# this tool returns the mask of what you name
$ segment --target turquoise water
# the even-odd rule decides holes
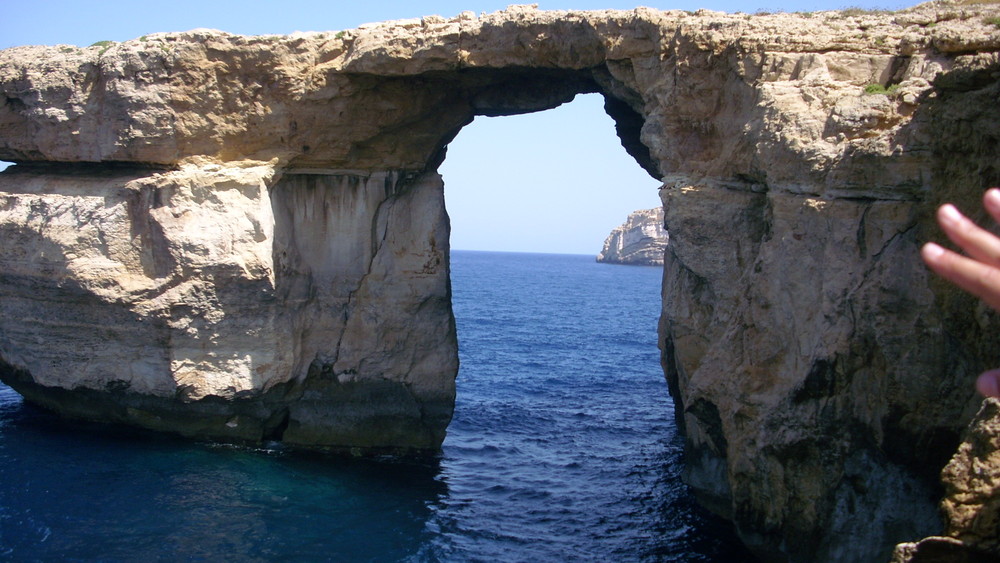
[[[27,406],[10,389],[0,386],[0,559],[24,561],[738,561],[746,559],[728,526],[700,511],[679,479],[682,450],[656,351],[660,269],[596,264],[587,256],[487,253],[453,252],[453,288],[461,357],[456,413],[441,455],[431,460],[380,459],[360,460],[187,442],[160,435],[65,421]]]

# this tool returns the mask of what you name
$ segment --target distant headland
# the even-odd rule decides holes
[[[669,241],[669,236],[663,225],[663,208],[639,210],[631,213],[623,224],[613,229],[605,241],[602,251],[597,256],[596,261],[604,263],[655,266],[662,266],[666,247]]]

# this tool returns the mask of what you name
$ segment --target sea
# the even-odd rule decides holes
[[[151,561],[537,562],[552,561],[750,561],[729,524],[700,509],[682,479],[683,445],[659,362],[656,333],[662,268],[598,264],[592,256],[453,251],[452,286],[460,352],[456,410],[440,455],[427,458],[349,458],[290,451],[280,447],[254,448],[187,441],[168,436],[92,423],[68,421],[25,404],[13,390],[0,385],[0,561],[146,562]]]

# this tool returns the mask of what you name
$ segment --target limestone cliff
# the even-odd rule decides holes
[[[925,538],[921,541],[898,545],[894,554],[893,563],[967,562],[996,561],[1000,556],[1000,400],[990,399],[983,403],[982,408],[966,431],[962,444],[942,473],[946,494],[941,506],[946,520],[945,536]]]
[[[834,12],[758,16],[683,11],[545,12],[521,6],[481,16],[434,17],[283,37],[243,37],[205,30],[151,36],[107,47],[19,47],[0,52],[0,160],[17,162],[0,176],[0,377],[34,402],[70,414],[229,440],[282,440],[315,448],[434,449],[440,444],[452,410],[457,357],[448,281],[448,225],[437,168],[451,139],[476,115],[503,115],[550,109],[584,92],[601,92],[624,146],[643,168],[659,179],[670,243],[665,260],[661,332],[662,362],[687,440],[688,480],[705,504],[735,521],[742,539],[766,560],[887,561],[895,543],[945,533],[936,509],[943,492],[937,478],[980,406],[971,378],[995,362],[1000,332],[996,315],[928,273],[917,259],[918,244],[936,235],[931,210],[950,200],[971,213],[983,188],[1000,183],[1000,34],[997,5],[939,3],[894,13]]]
[[[662,265],[664,253],[669,240],[667,232],[663,229],[663,208],[636,211],[630,214],[622,225],[612,230],[605,242],[602,250],[597,257],[598,262],[639,265]]]
[[[79,166],[18,165],[0,175],[0,323],[0,376],[29,400],[70,415],[124,422],[194,436],[253,442],[277,438],[291,444],[400,450],[438,447],[453,408],[456,348],[446,271],[447,225],[438,178],[405,178],[396,173],[278,174],[266,163],[215,164],[196,160],[169,171]]]

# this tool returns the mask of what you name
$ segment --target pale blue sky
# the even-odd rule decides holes
[[[598,253],[609,230],[623,222],[629,211],[658,206],[657,185],[620,147],[612,121],[603,113],[601,96],[587,95],[556,109],[529,115],[494,118],[479,117],[462,131],[449,148],[448,156],[441,169],[445,182],[446,205],[452,220],[452,248],[462,249],[589,254]],[[37,1],[6,2],[0,14],[0,49],[25,44],[68,44],[84,46],[103,40],[122,41],[161,31],[180,31],[204,27],[240,34],[285,34],[297,31],[324,31],[354,28],[363,23],[432,15],[453,16],[468,10],[479,13],[498,11],[512,3],[506,0],[366,1],[339,2],[312,0],[250,1],[175,0],[170,2],[142,3],[131,1]],[[645,0],[539,0],[539,9],[630,9],[642,5],[660,9],[708,9],[731,12],[834,10],[849,7],[898,9],[911,3],[839,0]]]

